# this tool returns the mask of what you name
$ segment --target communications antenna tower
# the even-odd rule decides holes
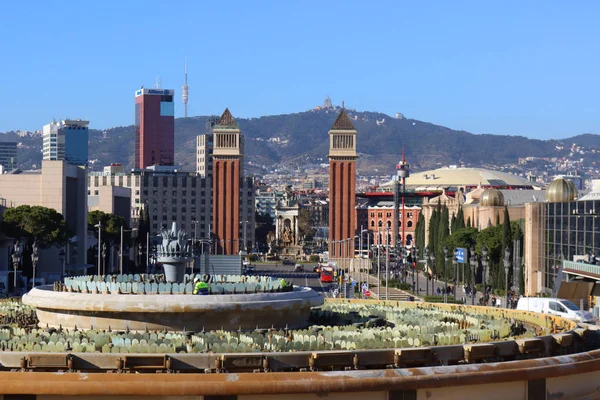
[[[187,106],[189,97],[189,93],[188,91],[189,89],[187,81],[187,56],[185,60],[184,75],[184,83],[182,86],[182,100],[184,107],[184,118],[187,118]]]

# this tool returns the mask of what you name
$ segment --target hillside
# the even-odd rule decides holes
[[[395,119],[385,114],[347,110],[358,132],[359,170],[364,173],[371,171],[391,171],[398,160],[404,145],[407,157],[415,170],[433,168],[441,165],[456,164],[475,166],[497,166],[516,162],[521,157],[553,157],[568,156],[571,144],[576,143],[587,148],[600,150],[600,135],[586,134],[560,140],[536,140],[518,136],[490,135],[477,135],[411,119]],[[270,167],[276,164],[293,166],[316,162],[325,162],[328,149],[328,132],[340,110],[312,110],[300,113],[236,120],[245,135],[246,161],[252,161],[252,170],[261,171],[260,166]],[[99,169],[111,162],[119,162],[129,167],[133,167],[134,126],[112,128],[104,131],[90,130],[90,158],[93,162],[92,169]],[[175,120],[175,138],[176,162],[185,169],[192,171],[195,167],[196,136],[205,132],[208,117],[193,117],[185,119],[181,118]],[[22,143],[18,156],[19,165],[26,168],[39,164],[41,157],[41,137],[19,138],[13,131],[0,135],[0,141],[18,141]],[[600,151],[596,151],[591,158],[589,152],[586,158],[593,162],[600,158]]]

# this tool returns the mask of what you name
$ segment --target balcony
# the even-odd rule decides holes
[[[563,264],[562,265],[564,273],[575,275],[583,276],[595,279],[600,279],[600,265],[590,264],[579,262],[567,261],[563,260]]]

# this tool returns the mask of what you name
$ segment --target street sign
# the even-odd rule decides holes
[[[368,289],[365,293],[365,295],[367,298],[370,297],[371,293]]]
[[[456,248],[455,250],[455,254],[457,262],[460,263],[465,263],[466,261],[466,256],[467,250],[464,248]]]

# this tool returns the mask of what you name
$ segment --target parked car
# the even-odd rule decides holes
[[[305,271],[304,270],[304,266],[301,264],[295,264],[294,271],[299,272]]]
[[[283,259],[282,262],[283,265],[295,265],[295,261],[290,259]]]
[[[315,265],[313,268],[313,272],[320,273],[320,265]]]

